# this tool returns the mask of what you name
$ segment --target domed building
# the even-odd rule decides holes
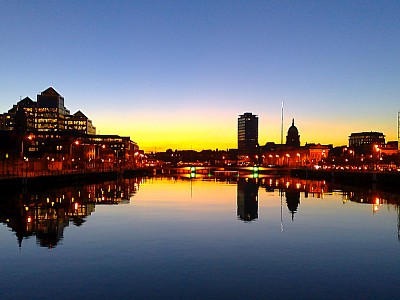
[[[290,128],[288,129],[288,133],[286,139],[286,144],[287,146],[296,147],[300,147],[300,136],[297,128],[294,124],[294,119],[292,119],[292,124]]]
[[[322,160],[327,158],[332,145],[324,145],[312,143],[307,143],[303,146],[300,146],[300,137],[299,132],[294,123],[294,119],[292,119],[292,124],[288,130],[285,144],[276,144],[273,142],[268,142],[261,148],[261,152],[263,160],[263,164],[269,166],[277,166],[296,167],[313,166],[318,164]]]

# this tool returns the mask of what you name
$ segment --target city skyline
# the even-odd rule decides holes
[[[115,133],[130,137],[145,151],[163,151],[168,148],[188,149],[237,148],[237,116],[245,112],[253,112],[259,116],[259,143],[280,142],[281,102],[285,101],[284,132],[289,127],[294,117],[302,138],[302,144],[315,142],[325,144],[346,145],[351,132],[375,131],[384,132],[387,141],[397,140],[397,118],[400,81],[399,56],[400,3],[390,1],[361,1],[325,3],[263,2],[219,1],[215,3],[177,2],[119,2],[115,4],[104,1],[65,4],[38,1],[34,3],[2,3],[0,13],[0,36],[3,41],[0,54],[4,59],[0,71],[4,75],[0,91],[0,111],[5,112],[22,97],[35,97],[38,92],[52,85],[65,98],[71,111],[81,110],[92,119],[100,134]]]

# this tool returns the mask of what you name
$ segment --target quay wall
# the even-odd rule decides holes
[[[362,172],[340,171],[312,170],[308,169],[291,169],[291,176],[300,178],[304,179],[317,180],[325,180],[332,183],[336,183],[354,185],[376,185],[385,186],[400,187],[400,172],[393,173],[375,172]]]
[[[65,174],[44,175],[27,177],[0,178],[0,189],[3,191],[11,191],[18,190],[22,188],[37,189],[47,189],[55,187],[69,186],[73,186],[98,183],[117,180],[119,178],[129,178],[137,176],[147,176],[150,172],[146,169],[137,169],[133,170],[115,171],[89,172],[80,172]]]

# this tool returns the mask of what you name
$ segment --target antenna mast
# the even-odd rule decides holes
[[[283,144],[283,128],[284,112],[284,101],[282,101],[281,114],[281,144]]]
[[[398,112],[398,129],[397,136],[398,146],[398,150],[400,150],[400,144],[399,146],[400,138],[400,112]]]

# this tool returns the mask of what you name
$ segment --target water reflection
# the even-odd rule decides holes
[[[22,248],[23,240],[35,236],[38,246],[50,248],[56,247],[63,240],[65,228],[71,224],[77,227],[83,226],[89,217],[95,210],[96,205],[108,205],[129,203],[131,198],[136,194],[144,179],[134,178],[113,182],[77,187],[70,187],[50,190],[34,191],[23,191],[20,195],[3,194],[0,199],[0,221],[12,230],[17,238],[18,246]],[[378,214],[382,206],[393,205],[397,213],[397,234],[400,241],[400,194],[374,190],[366,190],[343,186],[328,185],[325,181],[311,181],[292,178],[240,178],[236,177],[218,178],[190,178],[190,180],[197,181],[213,180],[231,185],[236,185],[236,216],[238,220],[245,222],[252,222],[262,217],[259,213],[259,202],[269,201],[265,198],[259,198],[259,190],[264,188],[266,193],[273,193],[274,197],[280,197],[281,230],[283,231],[283,215],[285,211],[291,215],[292,222],[301,215],[300,209],[301,199],[314,198],[323,199],[328,196],[335,195],[341,197],[343,205],[350,202],[370,205],[372,214]],[[183,188],[187,188],[186,184],[173,186],[176,191]],[[189,180],[176,178],[174,184]],[[230,203],[234,200],[231,195],[229,199]],[[193,187],[190,183],[191,197]],[[156,189],[157,194],[164,191]]]
[[[31,191],[25,191],[19,195],[2,195],[0,203],[0,221],[8,226],[15,233],[20,248],[23,240],[32,236],[36,237],[37,244],[43,247],[51,248],[56,247],[63,238],[65,228],[71,223],[75,226],[82,226],[86,221],[87,217],[91,215],[95,210],[95,205],[106,205],[129,203],[130,199],[135,195],[139,187],[140,179],[134,178],[111,182],[78,187],[70,187],[53,190]]]
[[[237,185],[237,215],[240,220],[245,221],[250,221],[254,220],[258,218],[258,181],[255,179],[243,178],[239,178]]]
[[[293,222],[294,220],[294,215],[297,211],[298,207],[300,203],[300,191],[292,190],[286,190],[285,194],[286,198],[287,207],[290,213],[291,213],[291,218]]]

